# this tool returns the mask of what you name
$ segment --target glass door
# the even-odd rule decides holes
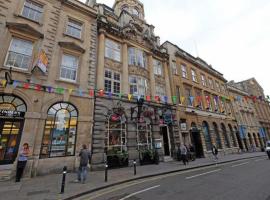
[[[21,133],[23,122],[23,120],[13,120],[7,119],[2,120],[1,118],[0,125],[0,165],[3,164],[12,164],[15,160],[17,156],[19,143],[20,143]]]

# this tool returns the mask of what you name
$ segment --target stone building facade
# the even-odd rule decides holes
[[[200,157],[206,156],[211,150],[212,145],[216,145],[219,149],[229,153],[235,151],[239,148],[236,133],[238,129],[236,121],[233,115],[231,102],[228,97],[228,92],[225,85],[227,81],[225,79],[222,74],[217,71],[200,58],[196,58],[186,52],[175,45],[167,41],[162,46],[166,48],[170,56],[170,79],[172,87],[172,94],[176,96],[178,101],[177,114],[179,121],[180,130],[183,141],[187,145],[192,144],[195,148],[197,156]]]
[[[18,152],[24,143],[28,143],[30,147],[30,155],[25,172],[25,176],[33,176],[62,170],[65,164],[70,171],[76,166],[78,153],[83,143],[91,144],[91,133],[93,121],[93,112],[94,102],[87,91],[95,86],[96,62],[96,47],[97,28],[96,19],[97,13],[94,8],[75,0],[68,0],[64,1],[58,0],[1,0],[0,15],[0,85],[0,178],[9,178],[14,175]]]
[[[269,140],[270,138],[270,110],[269,101],[266,99],[263,88],[260,85],[255,78],[250,78],[250,79],[236,83],[237,86],[242,87],[244,91],[245,91],[252,97],[256,97],[255,102],[254,100],[254,105],[257,117],[260,124],[261,129],[260,132],[263,135],[265,135],[267,140]]]
[[[92,147],[93,153],[92,160],[93,168],[99,168],[104,166],[104,160],[111,164],[113,156],[116,160],[121,155],[125,157],[125,161],[142,158],[142,153],[154,151],[156,148],[162,160],[173,157],[176,147],[180,142],[178,131],[174,123],[176,119],[174,106],[172,105],[168,66],[169,62],[169,57],[165,50],[160,46],[159,37],[154,35],[154,26],[146,23],[144,16],[144,8],[142,3],[136,0],[116,0],[112,9],[104,4],[97,4],[98,14],[98,42],[97,89],[104,91],[104,94],[97,95],[95,101],[95,121],[93,133],[93,143]]]
[[[254,103],[252,99],[246,97],[250,97],[249,93],[245,92],[241,86],[236,84],[232,81],[231,80],[228,84],[227,82],[227,88],[229,92],[229,96],[233,97],[232,99],[233,109],[234,115],[237,121],[238,127],[237,138],[239,145],[239,146],[242,150],[247,151],[257,148],[257,150],[264,146],[265,141],[265,137],[260,132],[262,127],[260,125],[257,114],[255,110]]]

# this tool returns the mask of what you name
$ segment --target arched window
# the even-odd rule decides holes
[[[217,124],[215,122],[213,123],[214,131],[214,132],[216,136],[216,144],[218,149],[222,149],[221,141],[218,128]]]
[[[231,139],[233,143],[233,146],[236,147],[237,147],[237,144],[235,138],[235,134],[231,125],[231,124],[228,125],[230,130]]]
[[[75,148],[77,131],[77,126],[78,112],[76,108],[72,104],[68,103],[60,102],[55,104],[49,108],[48,113],[47,119],[45,125],[44,132],[41,149],[40,158],[57,157],[70,156],[74,156],[75,152]]]
[[[221,126],[223,136],[224,140],[224,143],[226,148],[230,148],[229,138],[228,137],[225,125],[222,123]]]
[[[210,151],[212,146],[210,133],[209,132],[209,128],[208,123],[204,121],[202,124],[204,136],[205,138],[206,147],[207,151]]]

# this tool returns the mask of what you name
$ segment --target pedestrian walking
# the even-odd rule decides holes
[[[28,143],[24,143],[22,148],[20,152],[19,151],[19,155],[17,165],[16,176],[16,180],[14,181],[19,182],[20,182],[21,178],[23,174],[23,172],[27,163],[28,157],[30,152],[29,148],[29,144]]]
[[[80,159],[80,163],[78,173],[78,178],[76,182],[80,182],[84,184],[86,180],[87,174],[87,167],[90,162],[91,156],[91,154],[89,150],[88,150],[86,145],[84,144],[83,143],[82,148],[79,154]]]
[[[181,155],[184,166],[185,165],[188,163],[187,158],[187,149],[185,145],[181,145],[180,149],[181,151]]]
[[[212,153],[216,162],[218,159],[218,150],[214,144],[212,147]]]

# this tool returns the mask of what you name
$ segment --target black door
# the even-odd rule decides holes
[[[5,164],[12,164],[15,160],[17,156],[19,144],[20,144],[21,134],[24,120],[6,119],[0,118],[0,165]]]
[[[244,148],[242,142],[240,138],[239,132],[237,130],[236,135],[239,146],[239,147],[242,151]]]
[[[162,127],[161,130],[163,136],[163,140],[164,150],[165,156],[170,156],[169,142],[168,137],[167,127]]]
[[[198,131],[191,131],[192,137],[193,147],[194,145],[196,156],[197,158],[201,158],[204,157],[203,150],[203,148],[200,136],[200,132]]]

